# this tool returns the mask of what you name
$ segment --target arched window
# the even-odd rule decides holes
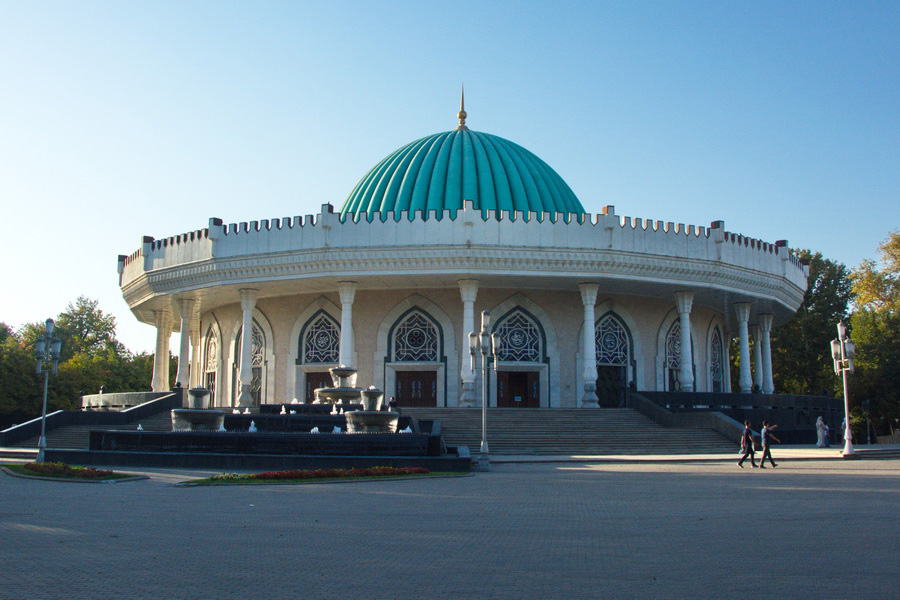
[[[516,310],[509,317],[499,324],[496,330],[499,337],[499,347],[497,353],[498,360],[514,362],[539,362],[541,358],[541,334],[537,325],[530,317],[520,310]]]
[[[627,366],[630,354],[629,347],[629,338],[626,328],[617,317],[611,314],[607,314],[597,323],[595,331],[596,359],[598,365],[621,366]]]
[[[712,383],[712,392],[721,393],[724,388],[724,349],[722,337],[719,328],[716,327],[713,334],[710,357],[710,371]]]
[[[433,323],[421,312],[415,311],[408,315],[395,329],[393,342],[394,352],[393,360],[397,362],[437,362],[439,358],[438,332]]]
[[[319,312],[312,320],[305,329],[301,337],[301,358],[303,364],[312,364],[335,363],[339,362],[340,344],[340,332],[339,325],[324,312]]]
[[[666,337],[666,354],[667,386],[667,391],[678,391],[680,387],[678,376],[681,366],[681,326],[679,320],[675,320],[669,330]],[[693,340],[691,337],[691,348],[693,351]],[[695,354],[691,352],[692,358]],[[691,365],[692,370],[695,367]]]
[[[254,320],[252,326],[251,349],[251,372],[252,376],[250,392],[255,406],[259,406],[263,401],[263,395],[266,360],[266,341],[264,333],[258,323]],[[243,330],[241,329],[237,335],[235,345],[235,354],[233,382],[233,399],[235,406],[240,393],[240,380],[239,380]]]
[[[205,349],[204,375],[203,386],[210,391],[209,398],[212,405],[215,401],[216,378],[219,356],[219,341],[217,333],[211,326],[207,334],[207,341]]]

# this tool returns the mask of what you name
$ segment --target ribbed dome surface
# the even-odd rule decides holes
[[[364,216],[380,211],[382,220],[388,211],[455,210],[463,208],[463,200],[473,200],[476,209],[507,211],[581,213],[585,212],[577,197],[559,175],[537,156],[519,145],[494,135],[461,129],[432,135],[413,142],[393,152],[368,172],[356,186],[341,208],[341,215]]]

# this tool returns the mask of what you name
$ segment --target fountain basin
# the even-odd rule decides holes
[[[353,434],[366,433],[396,433],[399,416],[397,413],[393,413],[380,411],[361,411],[346,412],[344,415],[346,419],[347,427],[347,433]]]
[[[210,390],[203,388],[193,388],[188,390],[187,404],[184,408],[193,409],[209,409],[209,400]]]
[[[218,410],[183,408],[171,410],[172,427],[173,431],[218,431],[224,424],[225,412]]]

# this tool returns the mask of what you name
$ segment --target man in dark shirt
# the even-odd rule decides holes
[[[755,456],[753,440],[753,436],[751,428],[751,424],[749,420],[744,422],[745,426],[742,437],[742,446],[743,454],[737,465],[743,469],[743,462],[749,455],[752,467],[756,468],[757,466],[754,459]]]

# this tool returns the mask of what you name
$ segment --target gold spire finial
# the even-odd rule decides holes
[[[464,108],[464,86],[461,86],[460,109],[458,113],[459,124],[456,130],[468,130],[466,124],[466,120],[467,114]]]

